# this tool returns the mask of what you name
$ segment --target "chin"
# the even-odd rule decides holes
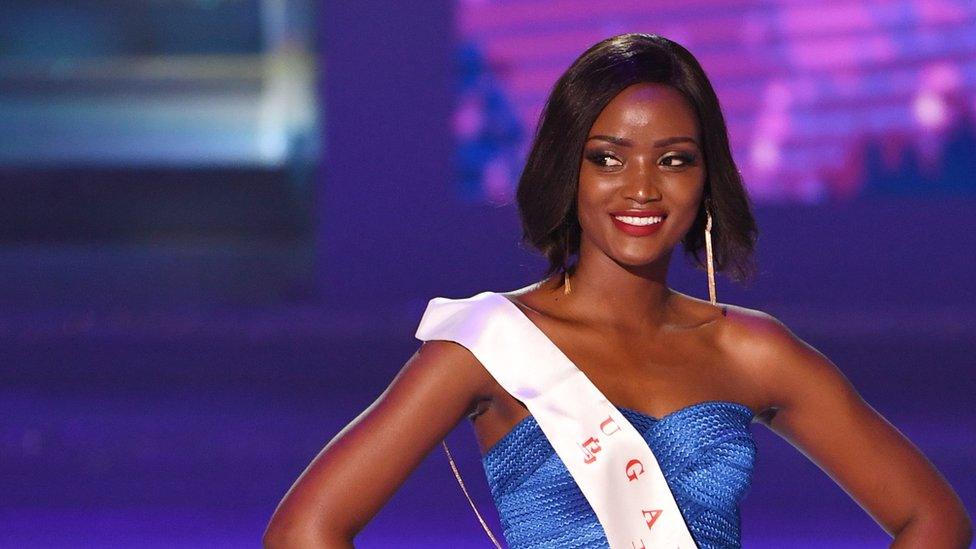
[[[644,254],[619,254],[612,257],[616,263],[626,267],[637,268],[645,267],[658,261],[662,258],[661,254],[655,253],[646,253]]]
[[[628,246],[629,250],[618,249],[608,254],[616,262],[621,265],[629,267],[643,267],[660,261],[664,258],[671,255],[671,248],[662,249],[657,246],[645,244],[639,245],[634,245]]]

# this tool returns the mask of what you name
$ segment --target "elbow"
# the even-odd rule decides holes
[[[961,508],[955,510],[936,512],[918,516],[910,522],[896,538],[896,543],[891,547],[914,547],[918,546],[935,547],[950,549],[965,549],[971,546],[973,539],[973,527],[972,522],[965,509]]]

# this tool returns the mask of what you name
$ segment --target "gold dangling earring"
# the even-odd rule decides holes
[[[716,305],[716,292],[714,274],[712,243],[711,231],[712,227],[712,218],[709,205],[710,200],[706,200],[705,208],[706,212],[705,237],[707,264],[707,270],[709,297],[711,303]]]
[[[569,267],[567,267],[565,261],[563,263],[563,293],[568,295],[571,290],[569,286]]]
[[[569,269],[567,265],[569,257],[569,239],[568,233],[564,241],[565,244],[564,249],[565,254],[563,262],[564,282],[564,295],[568,295],[571,291]]]

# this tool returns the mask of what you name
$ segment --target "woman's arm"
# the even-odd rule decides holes
[[[493,379],[470,351],[456,343],[436,340],[424,343],[408,361],[377,400],[336,435],[319,453],[299,477],[279,504],[264,534],[264,546],[270,548],[293,547],[351,548],[353,538],[383,506],[430,451],[482,400],[486,398]]]
[[[971,521],[958,496],[929,460],[901,433],[864,400],[838,368],[821,353],[797,337],[782,323],[768,314],[737,307],[734,339],[742,356],[753,364],[756,378],[771,406],[770,414],[763,418],[768,427],[789,442],[822,469],[866,511],[894,540],[891,547],[968,548],[973,536]]]

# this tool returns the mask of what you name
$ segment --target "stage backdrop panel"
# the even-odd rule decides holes
[[[556,79],[582,51],[603,38],[626,32],[656,33],[683,43],[701,62],[713,82],[726,115],[734,154],[753,198],[762,203],[845,201],[865,194],[976,194],[972,173],[976,173],[976,129],[976,4],[968,0],[894,0],[883,2],[836,1],[827,3],[786,0],[692,0],[680,3],[636,0],[459,0],[457,12],[459,95],[454,122],[461,196],[466,200],[504,202],[512,197],[541,108]]]

